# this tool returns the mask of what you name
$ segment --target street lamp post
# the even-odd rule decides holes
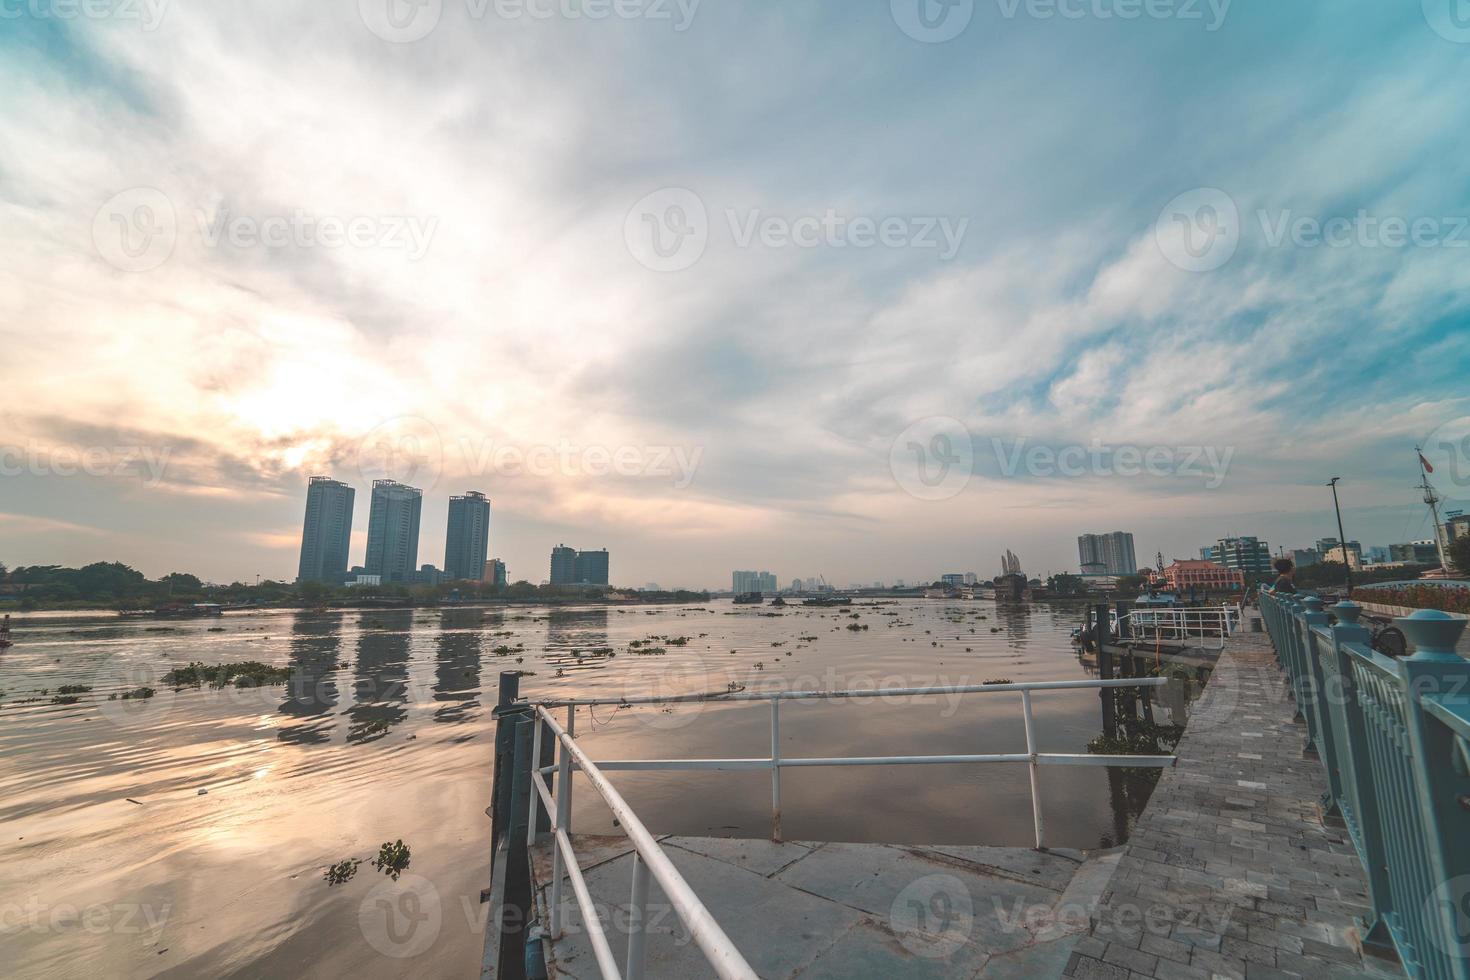
[[[1332,489],[1334,505],[1339,532],[1339,545],[1342,555],[1345,572],[1347,595],[1351,599],[1353,587],[1351,572],[1351,568],[1343,526],[1337,490],[1337,485],[1341,478],[1334,476],[1327,485]]]

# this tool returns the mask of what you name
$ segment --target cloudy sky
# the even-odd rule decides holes
[[[1076,567],[1079,532],[1132,529],[1141,555],[1187,556],[1229,532],[1299,547],[1335,530],[1326,479],[1341,475],[1348,536],[1376,546],[1429,536],[1412,447],[1424,440],[1446,496],[1470,499],[1470,152],[1470,37],[1444,0],[1355,5],[1189,0],[863,0],[837,4],[672,0],[188,0],[7,0],[0,9],[0,561],[13,565],[123,560],[153,575],[185,569],[216,580],[295,576],[306,479],[328,473],[359,487],[353,562],[361,562],[370,480],[390,475],[426,488],[420,561],[441,564],[448,495],[478,488],[494,499],[491,549],[517,578],[544,579],[552,544],[610,548],[616,582],[725,586],[734,567],[849,582],[997,571],[998,553],[1012,547],[1032,573]]]

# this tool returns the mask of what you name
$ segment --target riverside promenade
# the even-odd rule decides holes
[[[1321,801],[1327,786],[1321,761],[1303,751],[1307,733],[1266,632],[1253,632],[1249,621],[1230,639],[1177,747],[1178,766],[1165,771],[1125,848],[1094,915],[1089,933],[1077,939],[1064,974],[1077,980],[1130,980],[1140,977],[1174,980],[1390,977],[1404,976],[1396,963],[1363,953],[1357,922],[1370,911],[1366,879],[1345,827],[1323,821]]]
[[[1470,892],[1464,814],[1470,807],[1470,699],[1459,692],[1466,662],[1452,651],[1465,622],[1426,610],[1400,620],[1413,655],[1396,662],[1368,648],[1354,603],[1335,605],[1336,626],[1313,596],[1299,602],[1263,592],[1264,625],[1253,612],[1226,641],[1174,756],[1057,756],[1036,751],[1030,735],[1030,694],[1058,681],[1020,690],[1028,734],[1028,755],[862,758],[854,764],[1009,762],[1161,766],[1165,770],[1126,845],[1107,851],[1071,852],[1044,847],[1040,799],[1034,799],[1037,849],[654,838],[544,705],[533,708],[541,733],[512,699],[520,800],[541,799],[508,835],[524,842],[497,850],[497,861],[529,852],[527,898],[492,897],[491,921],[534,921],[536,969],[521,973],[510,929],[491,936],[482,976],[806,978],[827,977],[1041,978],[1396,978],[1470,980],[1460,901]],[[722,768],[770,771],[778,816],[780,768],[839,764],[839,760],[781,755],[778,717],[780,695],[771,695],[773,756],[753,759],[604,761],[607,769]],[[573,837],[566,831],[573,761],[619,818],[628,839]],[[1163,677],[1086,681],[1093,686],[1156,686]],[[556,798],[531,775],[533,758],[558,781]],[[552,834],[528,834],[555,809]],[[1015,685],[999,682],[970,693],[1004,693]],[[547,734],[565,750],[553,768]],[[570,727],[578,703],[566,702]]]

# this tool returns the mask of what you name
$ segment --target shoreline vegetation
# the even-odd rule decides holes
[[[537,585],[524,581],[501,586],[472,580],[433,584],[336,587],[317,582],[295,583],[267,580],[256,583],[209,584],[189,573],[174,572],[155,580],[120,562],[99,562],[76,568],[57,566],[23,566],[10,570],[0,562],[0,612],[112,611],[122,613],[145,613],[171,608],[182,611],[195,604],[212,604],[233,612],[260,609],[327,609],[338,610],[516,605],[638,605],[703,603],[711,600],[711,592],[690,590],[638,591],[613,588]],[[1044,593],[1027,598],[1027,602],[1078,603],[1131,599],[1146,587],[1142,576],[1121,576],[1111,592],[1092,592],[1080,576],[1061,573],[1046,578]],[[1422,607],[1465,613],[1470,602],[1463,595],[1443,596],[1443,590],[1401,585],[1395,593],[1426,603]],[[1421,578],[1427,568],[1407,565],[1401,568],[1353,572],[1354,583],[1361,591],[1381,582],[1409,582]],[[1344,582],[1344,570],[1339,563],[1323,563],[1298,570],[1297,588],[1332,588]],[[914,590],[892,589],[893,597],[908,597]],[[1257,584],[1248,582],[1246,594]]]
[[[122,563],[112,562],[73,568],[58,566],[22,566],[9,571],[0,563],[0,612],[109,610],[119,612],[147,612],[166,607],[186,607],[203,602],[231,610],[278,608],[406,608],[471,605],[529,604],[543,605],[696,603],[710,600],[707,591],[676,590],[639,592],[603,587],[538,586],[524,581],[502,586],[468,580],[434,585],[392,585],[338,588],[317,582],[291,583],[268,580],[255,584],[236,582],[226,585],[205,583],[193,574],[174,572],[155,580]]]

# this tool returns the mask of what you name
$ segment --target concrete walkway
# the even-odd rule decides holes
[[[1265,634],[1250,632],[1250,624],[1228,642],[1178,748],[1178,768],[1165,771],[1125,848],[1093,854],[1006,848],[789,843],[670,837],[660,839],[672,860],[754,968],[764,978],[1077,978],[1177,980],[1400,977],[1397,964],[1363,956],[1355,919],[1368,911],[1364,877],[1345,830],[1322,822],[1320,800],[1326,785],[1319,760],[1303,755],[1304,734]],[[632,854],[626,838],[576,838],[587,882],[620,964],[627,948]],[[654,883],[651,935],[647,945],[647,976],[689,978],[713,975]],[[569,927],[549,948],[552,977],[591,978],[599,975],[568,885],[563,892]],[[541,920],[547,921],[551,853],[544,843],[535,849],[534,869]]]
[[[1178,768],[1165,771],[1125,848],[1089,935],[1078,939],[1064,974],[1077,980],[1256,978],[1334,978],[1402,976],[1396,964],[1362,956],[1355,917],[1367,912],[1366,886],[1360,864],[1344,829],[1322,823],[1319,800],[1327,785],[1320,761],[1303,755],[1305,726],[1296,722],[1287,684],[1264,633],[1242,632],[1230,640],[1177,748]]]
[[[979,847],[918,847],[664,837],[660,842],[678,869],[756,971],[764,978],[875,978],[1042,978],[1060,976],[1117,862],[1117,851],[1088,856],[1078,852]],[[625,838],[574,838],[590,891],[621,967],[626,954],[632,855]],[[647,943],[647,977],[713,977],[701,952],[689,939],[655,882],[650,887],[651,933]],[[564,936],[550,945],[549,976],[591,980],[600,975],[568,885],[563,884],[568,923]],[[542,922],[546,920],[551,851],[543,844],[535,849],[535,871]]]

